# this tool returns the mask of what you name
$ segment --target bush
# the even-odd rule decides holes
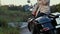
[[[19,30],[16,28],[4,28],[0,27],[0,34],[19,34]]]
[[[8,21],[9,23],[8,19],[4,18],[2,15],[0,18],[0,34],[19,34],[19,29],[15,27],[16,28],[10,27],[8,25]]]

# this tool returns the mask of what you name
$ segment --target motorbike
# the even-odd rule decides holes
[[[54,30],[56,30],[55,26],[57,25],[56,20],[54,20],[60,16],[57,15],[53,17],[44,15],[45,16],[43,16],[36,18],[29,18],[28,23],[28,28],[31,33],[32,31],[32,34],[56,34]]]

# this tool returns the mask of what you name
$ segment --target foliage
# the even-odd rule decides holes
[[[20,29],[18,27],[12,28],[14,27],[9,27],[8,24],[10,22],[20,22],[27,21],[28,17],[29,18],[31,14],[31,12],[27,11],[29,12],[26,12],[24,11],[22,6],[16,6],[10,7],[6,5],[2,6],[0,6],[0,34],[20,34]],[[18,26],[18,25],[17,24],[17,26]]]
[[[4,5],[6,6],[1,6],[0,9],[0,14],[1,18],[0,16],[1,19],[5,19],[10,22],[14,21],[12,22],[17,21],[21,21],[19,22],[23,21],[27,21],[28,18],[31,17],[31,13],[32,12],[28,11],[27,12],[22,8],[25,7],[20,5],[20,6],[9,5],[11,6]],[[55,5],[51,6],[51,12],[60,12],[60,4]]]
[[[19,32],[20,32],[18,28],[9,27],[8,24],[8,19],[2,16],[0,16],[0,34],[19,34]]]
[[[19,30],[16,28],[4,28],[0,27],[0,34],[19,34]]]
[[[51,12],[60,12],[60,4],[55,5],[51,6]]]
[[[31,16],[28,16],[32,13],[28,11],[29,12],[25,12],[21,10],[8,10],[8,8],[5,9],[5,7],[1,7],[0,14],[1,17],[0,18],[3,19],[4,19],[10,22],[14,22],[21,21],[19,22],[26,21],[27,21],[27,18]]]

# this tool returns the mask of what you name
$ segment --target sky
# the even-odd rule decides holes
[[[8,5],[13,4],[18,6],[19,5],[23,5],[28,4],[27,1],[28,0],[1,0],[1,5]],[[60,3],[60,1],[58,0],[50,0],[50,5],[55,5]],[[38,0],[31,0],[32,5],[34,5],[37,1]]]

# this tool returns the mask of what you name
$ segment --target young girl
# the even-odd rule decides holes
[[[41,15],[41,13],[44,14],[42,13],[49,15],[50,13],[50,7],[49,3],[50,5],[50,0],[37,0],[37,3],[34,8],[32,12],[32,14],[36,17]],[[38,9],[37,10],[37,8],[38,8]],[[38,13],[39,13],[39,14],[38,15]]]

